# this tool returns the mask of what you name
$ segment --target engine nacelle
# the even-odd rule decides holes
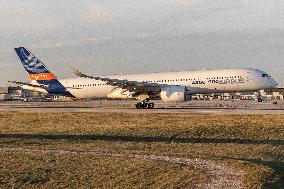
[[[163,102],[182,102],[186,101],[186,87],[180,86],[169,86],[161,89],[161,91],[160,96]]]

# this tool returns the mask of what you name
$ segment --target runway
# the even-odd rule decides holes
[[[268,101],[260,103],[253,101],[195,101],[180,103],[164,103],[160,101],[155,101],[155,109],[136,109],[135,106],[136,101],[126,101],[120,100],[114,101],[98,100],[96,101],[86,101],[64,102],[4,102],[0,103],[0,112],[112,112],[135,113],[203,113],[236,114],[284,114],[284,101],[278,101],[277,104],[273,104],[273,101]]]

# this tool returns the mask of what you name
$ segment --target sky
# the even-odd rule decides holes
[[[27,75],[15,53],[13,48],[23,46],[33,52],[58,78],[77,77],[68,70],[68,65],[72,65],[84,72],[93,75],[104,75],[153,72],[232,68],[258,68],[267,72],[275,78],[280,85],[284,86],[284,0],[240,0],[236,1],[224,0],[95,0],[51,0],[47,1],[29,0],[0,0],[0,86],[8,86],[7,80],[28,81]]]

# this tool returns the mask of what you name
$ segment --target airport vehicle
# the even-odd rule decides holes
[[[274,88],[278,83],[270,76],[266,73],[257,69],[226,69],[212,70],[190,71],[176,72],[158,73],[136,74],[117,76],[108,76],[102,77],[87,75],[74,68],[71,70],[80,78],[62,79],[58,79],[48,70],[46,66],[27,49],[23,47],[20,47],[15,50],[25,69],[31,82],[28,83],[13,81],[13,83],[20,84],[23,89],[30,90],[58,95],[63,95],[78,98],[122,98],[120,99],[133,98],[141,101],[135,105],[137,109],[146,108],[150,109],[154,107],[154,103],[150,103],[149,100],[159,97],[163,102],[181,102],[186,101],[188,95],[227,92],[256,91],[264,89]]]

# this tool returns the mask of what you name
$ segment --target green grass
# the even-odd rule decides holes
[[[242,178],[248,188],[281,188],[284,184],[284,115],[257,115],[181,114],[155,114],[99,113],[0,113],[0,148],[15,147],[52,149],[93,150],[104,152],[121,153],[153,154],[177,157],[198,158],[215,161],[216,163],[225,164],[239,170],[245,171],[246,175]],[[76,157],[36,154],[25,155],[16,153],[11,155],[7,152],[1,152],[0,185],[7,186],[19,184],[24,186],[47,187],[60,186],[64,187],[85,185],[86,186],[129,188],[161,187],[170,188],[177,186],[183,188],[201,183],[206,179],[206,174],[200,170],[189,169],[183,170],[179,165],[143,160],[113,158]],[[54,169],[52,162],[55,158],[57,163]],[[73,183],[79,177],[77,185]],[[6,168],[13,165],[15,169]],[[109,176],[110,171],[114,176]],[[60,177],[60,173],[65,176]]]

